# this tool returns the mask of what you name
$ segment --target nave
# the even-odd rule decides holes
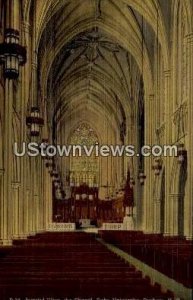
[[[1,300],[17,299],[47,299],[45,298],[63,299],[66,297],[72,299],[77,297],[82,298],[89,298],[96,299],[97,297],[110,299],[119,298],[150,299],[173,299],[173,294],[170,292],[161,293],[161,287],[157,284],[151,285],[148,277],[143,278],[141,272],[109,250],[97,240],[97,236],[93,233],[75,232],[58,233],[48,232],[50,233],[39,234],[24,241],[15,241],[13,248],[1,249],[0,272],[0,290]]]

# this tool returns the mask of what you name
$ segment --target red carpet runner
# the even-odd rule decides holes
[[[17,297],[21,300],[26,298],[46,299],[47,297],[57,299],[72,298],[89,298],[96,299],[97,297],[111,299],[115,298],[138,299],[148,298],[149,299],[172,299],[170,293],[164,294],[160,291],[159,285],[151,286],[148,278],[142,278],[142,274],[132,266],[122,260],[103,246],[96,240],[94,235],[78,232],[71,233],[52,233],[40,234],[25,241],[15,242],[14,246],[3,256],[1,251],[0,266],[0,299],[3,300]]]

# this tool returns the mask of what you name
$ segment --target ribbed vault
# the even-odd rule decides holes
[[[40,91],[45,103],[48,126],[49,141],[65,143],[69,140],[69,136],[79,121],[86,121],[95,129],[102,144],[117,143],[128,143],[135,142],[136,146],[140,146],[139,122],[141,111],[145,106],[144,100],[154,93],[154,79],[155,45],[159,44],[163,68],[168,69],[169,52],[168,31],[169,26],[162,2],[160,6],[158,1],[124,0],[81,0],[47,1],[39,0],[30,5],[30,1],[26,1],[25,19],[34,24],[34,51],[37,56],[38,76]],[[125,170],[119,170],[120,179]],[[187,0],[185,5],[187,10],[188,4]],[[125,126],[126,130],[121,131]],[[121,168],[125,167],[121,163]]]
[[[151,7],[147,15],[147,6],[141,7],[139,1],[134,1],[134,5],[125,1],[102,0],[98,1],[85,0],[85,1],[52,1],[45,6],[42,1],[37,2],[42,15],[36,15],[36,42],[38,46],[38,61],[39,84],[46,102],[48,126],[50,141],[66,144],[72,131],[82,121],[87,121],[96,131],[102,144],[119,144],[133,141],[132,135],[137,134],[130,128],[136,128],[139,110],[139,99],[141,92],[141,79],[145,73],[144,83],[147,94],[152,94],[152,63],[150,58],[153,54],[153,44],[156,34],[160,31],[159,39],[166,37],[160,22],[156,29],[147,24],[147,19],[155,25],[154,18],[158,16],[158,7]],[[105,166],[103,159],[100,167],[107,171],[102,180],[108,182],[116,181],[112,176],[112,163],[107,161]],[[116,176],[122,180],[124,165],[116,160],[118,170]],[[64,169],[66,165],[65,161],[59,165]],[[148,40],[144,33],[144,27],[148,33]],[[123,131],[123,127],[128,128]]]

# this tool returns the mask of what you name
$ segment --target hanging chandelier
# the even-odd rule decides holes
[[[139,174],[138,179],[139,177],[139,181],[141,185],[145,185],[144,184],[146,177],[146,176],[143,171],[140,171]]]
[[[152,167],[153,171],[154,169],[154,174],[157,176],[161,175],[160,174],[160,172],[162,168],[162,162],[160,158],[155,158],[154,163]]]
[[[47,156],[45,158],[45,165],[47,169],[48,167],[49,174],[52,170],[53,166],[53,161],[51,157]]]
[[[53,179],[57,179],[59,176],[58,172],[56,170],[52,170],[50,173],[51,177],[53,177]]]
[[[129,185],[130,183],[130,188],[133,188],[134,184],[135,186],[135,181],[133,176],[131,176],[130,178]]]
[[[0,64],[4,64],[4,74],[5,78],[10,79],[17,79],[19,76],[19,66],[23,66],[26,62],[26,48],[20,45],[19,42],[19,31],[11,28],[7,28],[6,30],[5,28],[5,37],[4,42],[0,44]]]
[[[26,119],[26,123],[27,125],[30,129],[30,135],[33,137],[38,137],[40,133],[40,128],[44,125],[44,121],[43,118],[40,117],[40,112],[38,107],[32,107],[31,110],[30,117],[29,115]]]
[[[60,187],[60,180],[58,179],[54,179],[53,182],[54,186],[56,187]]]
[[[187,152],[185,148],[183,143],[182,143],[178,145],[178,162],[181,164],[184,162],[187,154]]]

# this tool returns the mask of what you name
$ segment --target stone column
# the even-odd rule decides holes
[[[3,233],[4,227],[4,208],[3,210],[4,206],[4,169],[0,169],[0,245],[3,244],[3,239],[4,231]]]
[[[5,82],[5,101],[4,120],[4,124],[7,124],[4,127],[4,149],[6,149],[3,154],[4,166],[5,173],[4,174],[4,191],[3,200],[1,204],[1,218],[2,222],[1,239],[3,245],[11,245],[12,243],[11,236],[12,238],[12,207],[13,209],[12,200],[12,186],[11,188],[12,172],[13,161],[12,142],[13,141],[12,134],[13,136],[12,128],[13,106],[13,81],[6,79]]]
[[[44,169],[44,165],[43,160],[40,156],[40,187],[39,195],[40,193],[40,212],[39,229],[42,233],[44,231],[45,227],[44,223],[45,217],[45,197],[44,182],[45,178]]]
[[[145,165],[145,170],[144,170],[146,177],[144,185],[144,215],[143,228],[145,232],[153,232],[153,219],[154,215],[153,200],[153,183],[152,164],[152,160],[151,156],[147,157],[144,157]],[[155,107],[154,102],[154,95],[149,95],[145,100],[146,103],[145,108],[146,123],[145,124],[145,144],[148,145],[152,145],[153,143],[153,134],[154,130],[153,123],[153,116]]]
[[[13,222],[13,233],[12,237],[15,239],[21,238],[20,237],[20,228],[19,224],[20,224],[19,220],[21,216],[20,215],[20,201],[21,197],[20,193],[21,183],[19,182],[12,182],[12,191],[13,209],[13,214],[12,218]]]
[[[42,205],[42,199],[43,195],[41,195],[41,191],[40,187],[41,183],[41,172],[40,167],[41,169],[40,162],[40,158],[39,156],[35,158],[34,159],[34,163],[33,167],[34,167],[33,171],[34,175],[33,184],[34,199],[35,205],[34,209],[36,210],[36,217],[35,222],[36,232],[41,232],[42,230],[41,226],[42,214],[42,209],[41,211]],[[38,142],[38,138],[37,137],[36,142]]]
[[[47,205],[47,199],[48,201],[47,195],[47,191],[46,193],[47,189],[46,187],[47,179],[47,170],[44,163],[42,165],[42,186],[43,206],[42,211],[43,209],[43,221],[42,219],[43,225],[42,223],[44,231],[46,230],[46,226],[47,220],[46,221]]]
[[[43,165],[43,161],[41,156],[40,155],[37,157],[38,161],[38,166],[37,175],[39,179],[38,182],[38,203],[39,209],[38,224],[38,232],[43,232],[44,230],[43,226],[44,212],[44,203],[43,186],[43,182],[45,179],[43,177],[43,169],[42,171]]]
[[[32,234],[36,234],[38,230],[38,225],[39,207],[39,198],[37,184],[37,170],[36,161],[36,157],[32,157],[31,160],[32,180],[31,184],[32,186],[32,212],[31,210],[32,217],[31,215],[32,221]]]
[[[39,166],[38,161],[38,157],[31,157],[31,177],[32,195],[31,193],[32,199],[32,213],[33,215],[31,216],[32,220],[32,235],[36,234],[38,231],[39,205],[39,191],[38,186],[39,182],[39,178],[38,173],[39,175],[38,168]],[[33,54],[32,63],[32,68],[31,73],[32,71],[32,76],[31,93],[32,101],[31,105],[36,107],[37,105],[37,88],[38,90],[37,83],[37,57],[36,53]],[[39,137],[31,137],[31,142],[37,143],[39,141]],[[35,53],[35,49],[33,44],[33,50]]]
[[[164,81],[165,93],[164,97],[165,105],[165,129],[164,144],[166,145],[171,143],[172,132],[171,123],[171,118],[170,120],[172,105],[172,101],[170,96],[171,74],[170,70],[168,70],[164,72],[164,77],[165,83]],[[172,158],[170,157],[164,157],[165,173],[165,210],[164,215],[165,213],[165,218],[164,235],[169,235],[170,233],[170,208],[171,200],[169,194],[170,196],[170,186],[171,166],[171,162]]]
[[[169,231],[169,235],[173,236],[177,236],[178,234],[178,216],[179,198],[179,194],[170,194],[169,200],[170,202],[170,218],[169,222],[170,226]]]
[[[1,234],[0,238],[3,245],[12,245],[12,239],[11,241],[13,231],[12,224],[13,211],[12,194],[12,186],[11,184],[13,172],[13,148],[12,150],[13,136],[12,124],[13,118],[13,80],[7,79],[5,81],[5,92],[4,120],[4,137],[3,141],[5,150],[3,154],[4,169],[5,171],[4,175],[3,188],[3,199],[1,202]],[[6,13],[5,18],[5,28],[11,28],[16,30],[20,29],[20,0],[10,0],[5,2],[6,7],[5,8]]]
[[[154,199],[154,233],[160,233],[160,226],[161,228],[160,224],[161,210],[161,204],[160,199]]]
[[[26,203],[28,207],[27,214],[27,224],[26,224],[28,229],[29,235],[33,236],[36,233],[34,229],[34,210],[33,187],[33,183],[31,173],[30,175],[29,181],[28,183],[26,193]]]
[[[20,229],[20,235],[24,238],[25,238],[30,234],[29,221],[28,219],[30,211],[29,212],[30,203],[29,194],[29,190],[27,189],[28,171],[29,166],[28,165],[28,158],[25,154],[25,156],[20,158],[21,164],[21,185],[20,208],[20,218],[22,219],[22,223]],[[29,88],[30,82],[30,59],[29,50],[27,53],[27,62],[23,68],[21,70],[21,126],[21,142],[27,142],[27,133],[26,118],[27,106],[29,98],[30,92]],[[26,22],[22,24],[22,36],[25,41],[27,46],[29,45],[29,36],[30,24]]]
[[[188,63],[187,61],[188,71],[188,137],[187,141],[188,141],[187,147],[188,153],[187,170],[188,176],[187,181],[188,191],[188,195],[185,199],[184,208],[185,213],[184,224],[184,235],[185,235],[187,239],[193,239],[193,170],[192,166],[193,160],[193,133],[192,129],[193,115],[193,32],[186,37],[187,41],[187,57]]]
[[[52,180],[47,170],[45,172],[44,191],[45,189],[45,221],[46,229],[47,231],[49,223],[52,223],[52,191],[51,184]]]
[[[48,197],[48,208],[49,206],[48,213],[48,222],[51,223],[53,222],[53,206],[52,191],[52,180],[50,176],[49,175],[48,173],[49,178],[48,181],[48,188],[49,192]]]
[[[35,206],[34,208],[36,212],[35,215],[36,213],[35,224],[35,229],[36,233],[39,232],[40,215],[40,207],[39,202],[40,202],[39,198],[39,194],[35,194],[37,193],[35,191],[34,198]]]
[[[44,167],[44,178],[43,182],[44,188],[44,225],[44,229],[47,230],[50,223],[52,223],[52,213],[53,215],[52,208],[52,179],[49,174],[47,168]]]
[[[39,213],[37,222],[38,228],[38,232],[42,232],[44,231],[43,226],[44,209],[43,204],[44,203],[43,198],[44,200],[42,185],[42,160],[40,156],[38,158],[38,169],[37,171],[39,179],[38,184],[38,201]]]

